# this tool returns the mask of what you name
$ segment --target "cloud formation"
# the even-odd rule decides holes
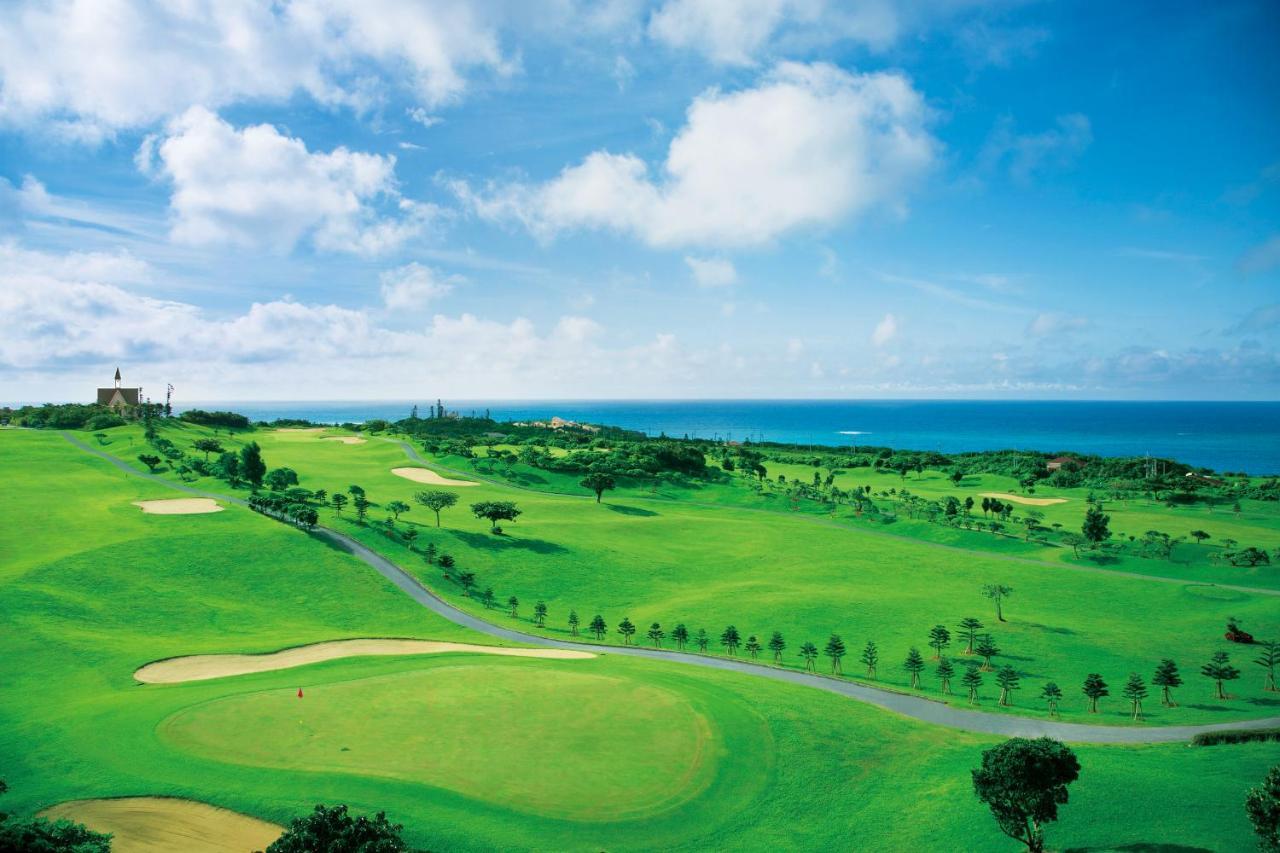
[[[689,268],[697,284],[702,287],[712,288],[717,287],[726,287],[733,284],[737,281],[737,272],[732,262],[727,259],[714,257],[704,258],[685,256],[684,261]]]

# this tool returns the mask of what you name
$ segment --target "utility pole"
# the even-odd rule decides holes
[[[165,417],[172,417],[172,412],[171,403],[172,395],[175,390],[173,384],[167,384],[166,387],[165,412]]]

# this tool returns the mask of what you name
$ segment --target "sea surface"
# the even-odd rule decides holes
[[[650,433],[741,441],[773,441],[809,445],[871,445],[949,453],[998,449],[1030,449],[1049,453],[1074,452],[1113,456],[1151,455],[1223,471],[1244,471],[1255,475],[1280,473],[1280,402],[919,401],[729,401],[584,401],[446,400],[446,409],[464,414],[489,414],[497,420],[565,419],[618,426]],[[253,419],[300,418],[323,423],[359,422],[375,418],[394,420],[406,417],[416,403],[425,417],[434,400],[361,402],[199,402],[184,407],[239,411]]]

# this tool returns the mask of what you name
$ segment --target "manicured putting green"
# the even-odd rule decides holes
[[[580,820],[615,820],[653,814],[694,797],[714,779],[722,750],[719,729],[679,693],[636,680],[539,666],[479,665],[440,665],[391,675],[307,686],[301,699],[292,688],[229,696],[187,708],[164,721],[158,728],[164,740],[201,756],[249,766],[383,777],[432,785],[523,812]]]

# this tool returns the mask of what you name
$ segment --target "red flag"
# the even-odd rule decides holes
[[[299,698],[303,698],[303,692],[302,688],[299,688],[297,693],[297,697]]]

